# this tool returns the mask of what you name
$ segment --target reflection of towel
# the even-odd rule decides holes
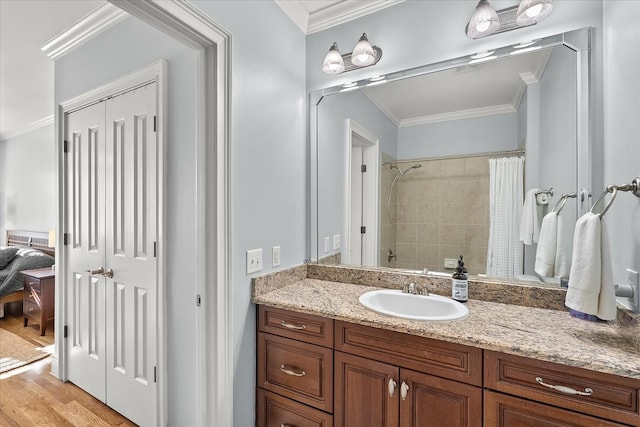
[[[542,221],[536,253],[535,272],[542,276],[549,277],[567,277],[569,274],[571,260],[570,249],[567,241],[563,237],[563,223],[562,218],[557,212],[551,212],[544,217]]]
[[[540,226],[540,222],[538,214],[536,199],[536,192],[541,191],[537,187],[528,191],[525,197],[522,212],[520,228],[520,240],[524,242],[525,245],[532,245],[533,243],[538,241]]]
[[[535,272],[541,276],[548,277],[554,276],[554,272],[558,239],[558,221],[559,217],[556,212],[551,212],[544,217],[542,221],[536,253],[535,268]]]
[[[580,312],[595,315],[604,320],[614,320],[617,314],[610,253],[606,232],[598,214],[588,213],[578,219],[576,224],[573,247],[573,261],[570,272],[569,285],[565,301],[566,306]]]

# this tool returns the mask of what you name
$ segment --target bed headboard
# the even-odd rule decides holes
[[[52,256],[55,256],[55,248],[49,247],[49,232],[14,230],[6,230],[6,246],[13,246],[26,247],[40,250],[40,251]]]

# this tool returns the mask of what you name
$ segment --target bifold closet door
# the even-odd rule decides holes
[[[157,98],[156,83],[152,83],[66,115],[66,191],[65,198],[67,243],[64,247],[66,264],[67,330],[68,379],[139,425],[156,425],[157,421],[157,281],[156,242],[158,217],[157,172],[158,157],[155,124]]]

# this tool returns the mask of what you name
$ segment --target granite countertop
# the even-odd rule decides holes
[[[379,314],[362,306],[358,301],[359,295],[380,287],[351,284],[310,278],[303,278],[283,286],[270,288],[263,292],[254,292],[253,303],[271,306],[419,336],[477,347],[626,377],[640,379],[640,325],[635,318],[611,322],[591,322],[573,318],[565,311],[554,310],[470,299],[466,304],[469,310],[469,316],[461,320],[441,322],[427,322],[402,319]]]

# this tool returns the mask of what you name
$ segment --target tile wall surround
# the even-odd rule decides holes
[[[379,266],[386,267],[396,268],[396,258],[389,258],[388,251],[391,250],[393,254],[397,254],[396,236],[397,220],[397,186],[399,178],[394,185],[394,191],[390,193],[391,185],[397,173],[387,165],[383,165],[380,170],[380,179],[381,183],[380,192],[380,211],[379,213],[380,223]],[[396,159],[382,151],[381,156],[382,164],[395,161]]]
[[[444,271],[444,258],[457,258],[463,254],[465,261],[465,265],[471,274],[485,273],[489,227],[489,156],[424,161],[400,164],[403,169],[414,164],[422,164],[421,168],[413,170],[398,179],[394,191],[395,195],[393,210],[396,214],[396,247],[397,259],[395,267],[419,270]],[[381,246],[381,253],[386,252]]]

